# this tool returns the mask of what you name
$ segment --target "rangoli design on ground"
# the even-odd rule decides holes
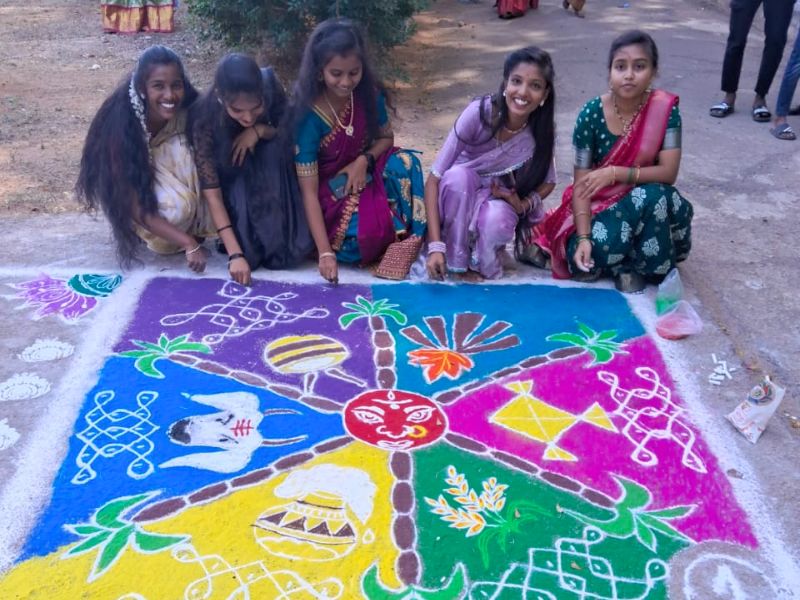
[[[0,578],[0,597],[36,592],[58,598],[89,596],[99,590],[111,598],[494,598],[599,599],[664,598],[673,555],[710,541],[755,550],[756,540],[715,458],[688,419],[664,361],[621,295],[608,290],[519,285],[459,286],[385,285],[323,286],[258,281],[250,289],[211,279],[156,278],[150,282],[85,400],[51,495],[14,566]]]
[[[96,308],[99,300],[111,294],[122,283],[122,276],[113,274],[77,274],[67,279],[54,278],[42,273],[37,279],[8,285],[20,291],[15,294],[7,297],[11,299],[21,299],[25,301],[17,309],[35,308],[32,318],[36,320],[52,315],[58,315],[64,322],[74,323]]]

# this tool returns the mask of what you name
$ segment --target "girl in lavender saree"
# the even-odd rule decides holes
[[[425,187],[425,199],[428,217],[428,273],[432,278],[442,279],[448,270],[453,273],[466,273],[469,269],[486,278],[499,278],[502,274],[502,259],[507,245],[516,239],[520,247],[534,224],[544,217],[542,201],[555,187],[555,172],[553,160],[555,95],[553,89],[553,66],[549,55],[541,49],[528,47],[512,52],[505,60],[502,84],[498,94],[475,99],[460,115],[435,161]]]
[[[389,260],[400,259],[388,277],[404,278],[421,246],[426,227],[425,207],[423,201],[423,177],[419,159],[411,152],[394,147],[392,131],[387,112],[388,97],[383,87],[374,76],[367,59],[363,38],[355,25],[346,19],[331,19],[320,24],[313,32],[306,46],[292,102],[292,113],[295,124],[295,163],[308,222],[318,253],[320,274],[331,283],[338,282],[338,261],[367,265],[383,257],[378,275]]]

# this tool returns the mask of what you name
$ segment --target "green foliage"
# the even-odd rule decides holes
[[[583,323],[577,323],[581,335],[566,332],[551,335],[546,338],[547,341],[563,342],[574,346],[583,348],[592,355],[593,361],[591,365],[608,363],[612,360],[615,354],[628,354],[622,348],[622,343],[613,341],[617,334],[617,330],[610,330],[601,332],[597,332]]]
[[[188,341],[188,335],[183,335],[171,340],[163,333],[159,336],[158,344],[133,339],[131,343],[144,350],[132,350],[121,352],[119,355],[136,359],[134,365],[137,370],[150,377],[163,379],[164,375],[154,364],[159,360],[177,354],[188,352],[196,352],[206,354],[212,353],[211,348],[205,344]]]
[[[187,0],[189,11],[196,26],[204,36],[221,41],[230,47],[245,48],[260,48],[265,46],[270,49],[270,61],[295,67],[299,62],[306,39],[313,28],[319,23],[331,17],[348,17],[362,24],[378,59],[383,62],[391,48],[406,41],[413,34],[414,24],[411,18],[414,13],[426,7],[430,0],[337,0]]]
[[[144,531],[138,524],[132,523],[123,516],[134,507],[143,503],[154,496],[155,491],[137,495],[118,498],[108,502],[95,512],[90,523],[67,525],[63,526],[69,531],[82,538],[64,554],[64,557],[78,556],[97,548],[98,553],[88,579],[89,583],[101,576],[110,568],[129,545],[141,553],[156,553],[189,540],[188,536],[178,536],[157,534]]]
[[[657,543],[656,532],[687,544],[692,543],[691,539],[665,521],[683,518],[692,512],[694,505],[683,505],[657,510],[646,510],[652,499],[650,492],[644,486],[620,476],[614,476],[622,491],[622,495],[615,505],[616,516],[610,520],[600,520],[588,517],[576,511],[563,510],[568,514],[588,525],[594,526],[612,537],[625,538],[633,535],[645,546],[652,551],[656,551]]]
[[[375,316],[382,317],[391,318],[400,325],[405,325],[407,321],[407,316],[395,308],[399,305],[393,304],[389,304],[387,299],[382,299],[371,302],[359,295],[356,299],[356,303],[344,302],[342,306],[353,311],[342,315],[339,320],[340,325],[344,330],[356,319]]]

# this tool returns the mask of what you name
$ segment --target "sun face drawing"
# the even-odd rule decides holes
[[[51,496],[14,567],[0,580],[2,598],[31,589],[69,599],[101,590],[108,598],[581,598],[664,598],[674,555],[713,541],[752,552],[757,542],[714,457],[692,425],[659,352],[619,293],[526,285],[469,286],[345,285],[323,291],[312,285],[257,281],[251,289],[220,281],[155,278],[142,293],[138,307],[84,402]]]

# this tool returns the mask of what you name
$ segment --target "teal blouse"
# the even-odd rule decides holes
[[[308,111],[298,126],[296,132],[295,162],[298,168],[298,175],[309,175],[316,174],[319,150],[322,139],[332,131],[334,123],[330,119],[322,110],[314,109]],[[385,129],[389,122],[384,93],[379,93],[377,97],[377,106],[378,124],[380,128]]]

